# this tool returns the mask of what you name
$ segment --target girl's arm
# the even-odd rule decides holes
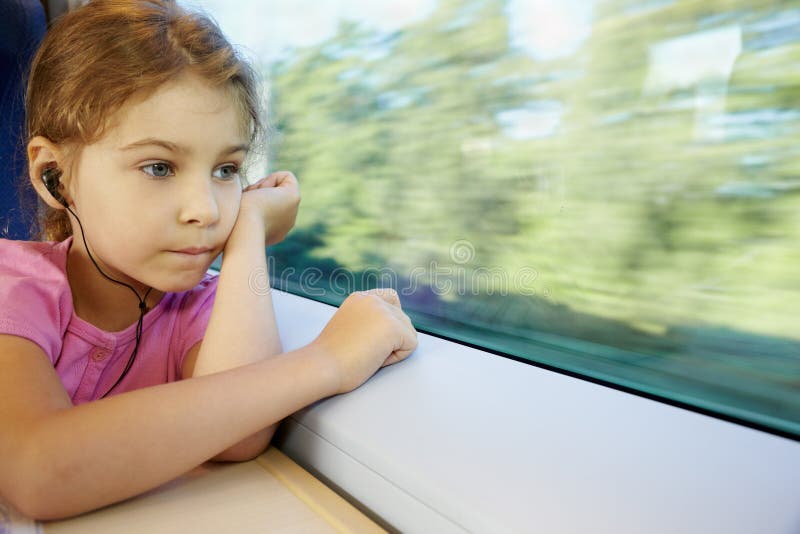
[[[225,248],[214,305],[203,341],[188,354],[184,363],[184,377],[193,377],[206,375],[252,363],[277,355],[282,352],[269,285],[264,242],[266,230],[263,218],[252,216],[250,212],[242,211]],[[248,460],[263,452],[277,427],[277,422],[235,444],[212,459],[234,461]]]
[[[255,432],[318,400],[339,392],[340,379],[334,358],[317,342],[284,355],[209,375],[141,389],[73,407],[51,364],[40,347],[27,339],[0,334],[0,493],[24,514],[42,520],[66,518],[131,497],[158,486],[186,472]]]

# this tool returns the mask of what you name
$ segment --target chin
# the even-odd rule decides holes
[[[203,278],[206,273],[205,270],[196,274],[186,273],[182,276],[173,278],[168,280],[164,280],[155,287],[160,291],[167,292],[178,293],[190,290],[197,286]]]

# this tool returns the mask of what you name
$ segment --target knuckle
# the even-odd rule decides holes
[[[343,306],[347,304],[352,304],[356,302],[361,299],[361,295],[357,292],[352,292],[354,293],[349,294],[344,300],[342,304]]]

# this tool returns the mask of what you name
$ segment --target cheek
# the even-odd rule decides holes
[[[97,199],[96,208],[100,215],[99,220],[113,233],[133,234],[143,226],[147,226],[149,222],[156,219],[156,206],[147,206],[133,200],[128,195],[115,195],[107,194],[101,199]]]
[[[219,204],[221,224],[232,229],[237,217],[241,203],[242,190],[231,188],[233,191],[226,191],[219,197]]]
[[[82,196],[84,203],[81,207],[79,215],[84,225],[90,224],[95,229],[103,229],[103,233],[116,234],[126,226],[136,226],[136,221],[132,219],[126,202],[111,191]],[[87,227],[87,233],[92,231]]]
[[[98,226],[110,233],[116,233],[127,228],[135,227],[143,217],[141,208],[131,197],[128,178],[115,162],[98,156],[84,163],[80,170],[79,183],[81,206],[79,215],[83,224],[91,220],[94,226]]]

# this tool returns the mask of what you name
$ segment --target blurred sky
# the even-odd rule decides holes
[[[241,47],[254,60],[264,63],[277,59],[288,49],[312,45],[333,36],[339,21],[345,19],[357,21],[383,32],[392,32],[428,16],[436,6],[436,0],[396,0],[386,1],[364,0],[327,0],[323,1],[301,0],[240,0],[234,3],[227,0],[181,0],[183,4],[202,8],[215,18],[231,41]],[[507,13],[512,34],[511,42],[536,58],[544,60],[557,58],[575,52],[590,34],[593,0],[509,0]]]
[[[256,65],[265,66],[295,48],[311,46],[332,37],[341,20],[356,21],[370,28],[387,34],[429,17],[437,5],[437,0],[313,0],[240,0],[234,3],[227,0],[180,0],[184,5],[202,9],[215,18],[228,38]],[[511,45],[522,50],[537,60],[549,60],[571,55],[576,52],[590,35],[594,0],[508,0],[506,12],[509,22]],[[497,118],[506,136],[517,139],[546,138],[557,134],[564,110],[558,102],[533,102],[525,107],[500,113]]]

